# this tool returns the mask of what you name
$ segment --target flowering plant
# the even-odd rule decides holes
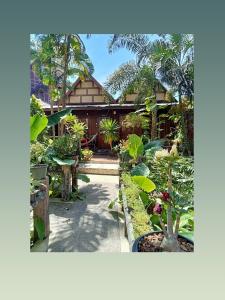
[[[187,213],[193,204],[192,196],[189,189],[189,194],[185,192],[184,186],[189,186],[189,181],[192,181],[191,174],[189,178],[180,177],[181,170],[182,164],[184,164],[185,159],[179,156],[175,142],[170,151],[163,149],[156,151],[153,160],[153,164],[155,164],[159,173],[164,176],[160,186],[162,190],[154,193],[152,199],[154,199],[154,205],[152,208],[152,214],[158,216],[160,226],[163,231],[164,235],[164,239],[161,245],[165,250],[170,251],[176,252],[180,251],[178,240],[178,233],[180,228],[180,224],[183,214]],[[183,185],[181,190],[180,185]],[[194,187],[191,186],[190,189]]]

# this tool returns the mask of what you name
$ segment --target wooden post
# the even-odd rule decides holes
[[[63,187],[62,196],[65,201],[68,201],[72,192],[72,177],[71,166],[69,165],[63,165],[62,168],[64,174],[64,178]]]
[[[41,181],[40,193],[42,193],[43,197],[44,198],[39,200],[37,205],[33,210],[33,218],[35,218],[37,217],[42,219],[44,223],[45,227],[45,238],[47,238],[48,237],[50,232],[49,219],[49,178],[47,177]],[[34,234],[37,235],[37,233],[35,229],[34,230]]]

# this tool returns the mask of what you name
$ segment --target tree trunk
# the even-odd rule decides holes
[[[161,246],[162,248],[169,252],[179,252],[181,251],[178,240],[177,239],[177,238],[172,235],[173,236],[164,237],[163,242],[162,240]]]
[[[71,166],[64,165],[66,166],[62,166],[62,168],[64,175],[64,180],[63,185],[62,196],[63,200],[67,201],[70,200],[70,196],[72,192],[72,177]]]
[[[50,95],[50,111],[51,115],[54,114],[53,104],[54,102],[51,97]],[[55,126],[52,126],[52,134],[55,139]],[[51,95],[52,88],[50,85],[49,88],[50,93],[49,94]]]
[[[156,102],[156,98],[155,96],[152,100],[152,104],[155,105],[155,106],[151,112],[151,139],[153,140],[157,139],[157,111]]]
[[[66,87],[68,73],[69,55],[71,40],[71,35],[65,35],[65,44],[64,61],[63,75],[62,90],[62,109],[66,107],[66,100],[67,98],[66,91],[67,93],[66,89],[67,85]],[[62,121],[59,125],[60,129],[60,135],[63,135],[64,131],[64,125]]]

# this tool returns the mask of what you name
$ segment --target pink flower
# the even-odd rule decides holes
[[[157,203],[156,203],[153,209],[153,212],[157,214],[161,214],[162,212],[162,208],[161,204]]]

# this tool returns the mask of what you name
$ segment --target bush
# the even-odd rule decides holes
[[[150,221],[149,216],[146,211],[144,206],[143,203],[139,197],[140,190],[139,190],[138,186],[134,183],[129,175],[125,173],[123,173],[121,177],[122,182],[124,185],[124,190],[126,197],[129,210],[130,208],[130,213],[134,230],[134,234],[135,238],[136,238],[150,231],[150,227],[149,222]]]
[[[66,135],[60,136],[55,139],[54,140],[51,148],[52,152],[52,156],[55,156],[60,159],[64,159],[70,157],[68,156],[72,156],[76,155],[79,149],[79,141],[75,138],[67,134]]]
[[[41,143],[40,142],[36,142],[32,144],[31,143],[30,154],[30,160],[33,165],[41,164],[46,162],[46,158],[45,156],[46,150],[45,146]]]

